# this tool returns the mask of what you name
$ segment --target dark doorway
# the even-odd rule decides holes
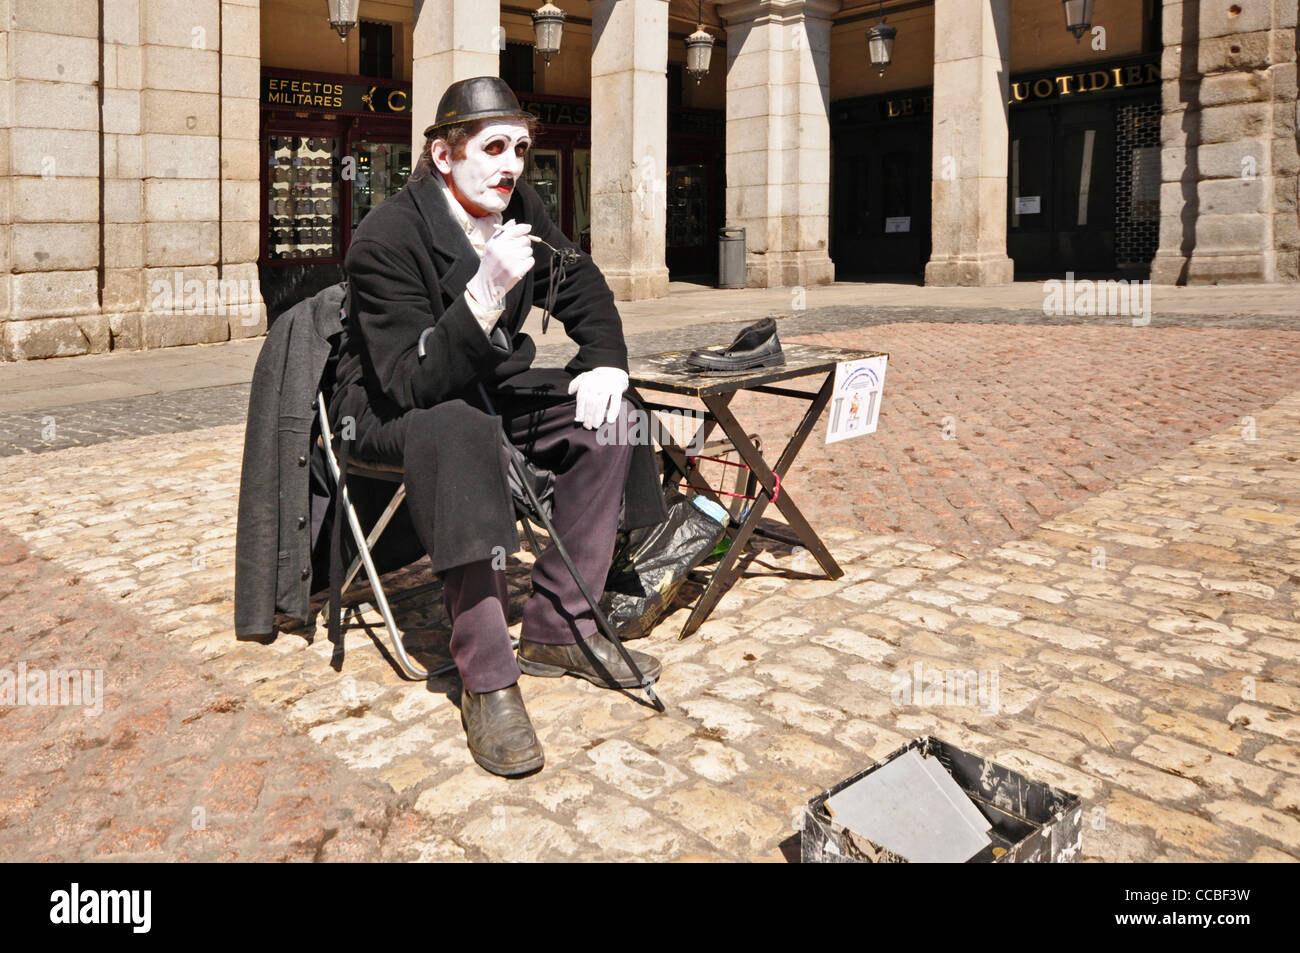
[[[667,150],[665,260],[671,279],[675,281],[698,281],[712,285],[717,281],[718,233],[724,223],[725,199],[725,118],[717,112],[683,108],[670,108]]]
[[[1017,278],[1072,272],[1103,274],[1116,272],[1115,233],[1116,187],[1116,100],[1065,105],[1023,106],[1011,111],[1008,183],[1008,254],[1014,260]]]
[[[830,231],[830,253],[835,263],[837,281],[884,277],[911,279],[919,277],[930,254],[930,128],[928,118],[924,121],[891,121],[838,130],[834,140]]]

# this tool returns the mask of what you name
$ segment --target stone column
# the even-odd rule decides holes
[[[717,8],[727,26],[726,124],[727,176],[727,225],[746,228],[747,285],[751,287],[807,286],[832,282],[834,269],[828,254],[830,155],[829,98],[830,17],[841,8],[840,0],[734,0]]]
[[[591,206],[592,255],[619,300],[635,300],[665,296],[668,289],[668,271],[665,264],[667,148],[667,88],[668,0],[593,0]]]
[[[224,175],[246,182],[258,177],[256,140],[223,141],[223,82],[236,99],[251,96],[245,68],[226,78],[223,39],[247,52],[248,40],[237,35],[250,26],[247,16],[235,20],[227,37],[223,14],[230,5],[218,0],[139,0],[143,70],[140,97],[143,199],[143,276],[140,345],[154,347],[223,341],[242,326],[240,315],[227,313],[241,295],[228,292],[222,252],[230,248],[237,266],[256,259],[256,226],[247,220],[256,213],[241,209],[244,221],[233,223],[228,237],[221,217]],[[120,162],[116,169],[119,179],[128,179],[129,166]],[[245,128],[243,136],[257,134]],[[255,6],[251,23],[257,23]]]
[[[424,146],[423,130],[435,119],[437,104],[446,88],[456,81],[476,76],[499,74],[499,56],[504,40],[500,19],[499,4],[480,0],[414,0],[412,99],[412,155],[418,157]]]
[[[142,347],[141,316],[144,309],[144,221],[143,123],[143,49],[141,37],[141,0],[104,0],[104,44],[101,50],[104,68],[103,140],[105,155],[103,183],[104,210],[102,307],[109,318],[113,346],[127,350]]]
[[[1163,92],[1161,224],[1160,246],[1152,265],[1152,281],[1164,284],[1239,282],[1293,282],[1300,279],[1300,225],[1297,218],[1297,177],[1300,167],[1297,151],[1297,4],[1293,2],[1224,4],[1187,0],[1165,0],[1163,14]]]
[[[1006,284],[1013,280],[1014,264],[1007,254],[1007,184],[1009,137],[1007,110],[1009,94],[1009,0],[936,0],[933,117],[932,215],[932,254],[925,271],[926,285],[975,286]]]
[[[221,251],[220,272],[223,302],[231,339],[262,334],[266,329],[266,307],[260,291],[258,260],[260,249],[261,212],[266,200],[260,189],[260,0],[222,0],[221,48],[220,153],[219,211],[221,226]]]
[[[0,87],[0,238],[0,359],[16,360],[104,351],[109,347],[108,321],[99,309],[100,125],[97,87],[100,72],[98,6],[92,3],[47,4],[6,0],[0,3]]]

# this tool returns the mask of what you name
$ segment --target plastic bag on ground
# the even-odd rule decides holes
[[[626,640],[645,636],[672,603],[688,573],[710,556],[724,535],[727,517],[726,511],[715,503],[702,497],[691,498],[675,492],[665,498],[669,515],[667,520],[657,525],[632,531],[617,552],[607,580],[601,606],[619,637]]]

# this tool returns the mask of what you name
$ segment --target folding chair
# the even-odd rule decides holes
[[[342,596],[364,566],[379,611],[384,621],[399,666],[408,677],[418,680],[432,679],[455,670],[454,662],[429,673],[409,657],[391,611],[390,600],[384,589],[371,552],[406,497],[403,471],[401,465],[346,459],[346,475],[333,448],[332,430],[323,393],[318,393],[317,402],[321,443],[331,475],[340,496],[339,502],[358,550],[357,554],[344,577],[338,596],[340,605],[331,604],[328,611],[342,613]],[[523,471],[522,454],[511,446],[511,467],[514,478],[511,487],[516,516],[522,524],[531,549],[539,557],[541,550],[531,524],[534,520],[542,525],[592,610],[601,633],[612,642],[641,683],[641,687],[659,711],[665,710],[652,687],[652,682],[644,678],[592,595],[590,590],[554,529],[550,516],[538,495],[534,484]],[[397,485],[393,496],[369,533],[365,533],[348,493],[346,477],[352,475],[386,481]],[[435,588],[436,583],[403,591],[398,598],[407,598]],[[483,396],[490,410],[491,402],[484,391]]]

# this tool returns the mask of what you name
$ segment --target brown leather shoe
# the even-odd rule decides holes
[[[617,650],[606,638],[598,634],[588,639],[569,644],[550,644],[521,639],[519,643],[518,662],[521,670],[528,674],[546,677],[556,677],[568,674],[583,678],[602,687],[617,688],[632,688],[640,686],[641,682],[627,665]],[[652,681],[657,680],[662,670],[661,662],[646,653],[628,650],[643,674]]]
[[[468,746],[475,761],[491,773],[507,777],[525,774],[541,768],[544,762],[543,751],[525,708],[519,687],[517,683],[510,687],[478,695],[462,687],[461,706],[461,719],[467,735]]]

